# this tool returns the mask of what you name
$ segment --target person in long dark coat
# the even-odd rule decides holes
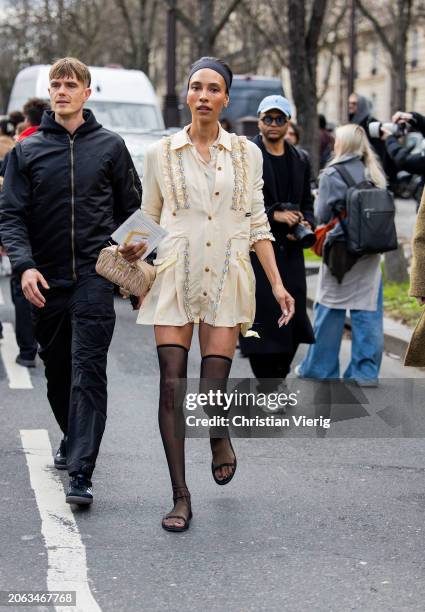
[[[276,323],[279,314],[266,276],[255,253],[251,253],[251,261],[256,277],[256,314],[253,329],[261,337],[240,337],[240,348],[243,355],[248,356],[255,378],[285,379],[290,370],[291,363],[300,343],[314,344],[314,334],[306,310],[306,282],[303,249],[299,242],[293,238],[294,224],[297,215],[310,228],[314,229],[314,217],[313,202],[310,186],[310,177],[311,171],[308,159],[284,139],[291,114],[289,102],[281,96],[268,96],[259,105],[259,125],[260,133],[253,140],[263,153],[263,191],[266,211],[276,242],[272,242],[278,267],[285,286],[295,300],[295,315],[288,325],[279,328]],[[279,203],[290,203],[297,206],[299,212],[285,213],[280,210]]]

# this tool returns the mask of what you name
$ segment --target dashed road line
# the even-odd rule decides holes
[[[77,591],[77,603],[76,607],[62,606],[56,606],[56,610],[74,612],[102,612],[88,585],[86,550],[81,538],[75,519],[70,507],[65,503],[63,487],[58,475],[52,470],[53,462],[52,450],[47,430],[20,430],[23,449],[25,453],[30,476],[31,486],[34,492],[42,523],[41,529],[48,555],[47,587],[49,591]]]
[[[32,389],[33,387],[28,369],[28,368],[18,365],[15,360],[19,352],[19,348],[17,344],[14,329],[12,324],[4,321],[3,326],[3,339],[0,344],[0,350],[6,372],[9,382],[9,387],[12,389]]]

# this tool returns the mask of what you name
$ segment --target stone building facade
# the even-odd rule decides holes
[[[373,115],[382,120],[389,120],[391,116],[390,99],[391,80],[388,54],[373,31],[367,28],[357,34],[357,49],[355,91],[369,98],[373,105]],[[326,51],[321,53],[319,61],[318,78],[318,86],[319,92],[323,90],[331,61],[328,83],[324,94],[319,103],[319,112],[323,113],[329,121],[337,124],[344,123],[347,118],[347,84],[349,53],[349,43],[348,38],[342,38],[337,44],[332,59]],[[401,110],[415,110],[425,114],[425,24],[414,24],[410,30],[408,40],[407,67],[407,85],[406,108]]]

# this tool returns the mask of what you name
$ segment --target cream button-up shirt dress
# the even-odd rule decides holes
[[[146,152],[144,165],[142,211],[167,230],[168,234],[159,246],[154,264],[157,272],[155,280],[140,309],[137,322],[141,324],[182,326],[189,322],[204,321],[213,326],[232,327],[240,323],[242,333],[247,336],[255,316],[255,278],[250,262],[249,251],[257,240],[274,240],[264,209],[262,189],[262,155],[260,149],[244,137],[228,133],[219,126],[219,136],[211,149],[212,161],[209,165],[200,156],[189,138],[188,127],[151,145]]]

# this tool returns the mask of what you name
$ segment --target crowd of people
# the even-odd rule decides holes
[[[70,478],[66,496],[67,503],[89,504],[93,502],[92,477],[106,422],[107,404],[106,359],[115,324],[112,284],[95,272],[96,259],[116,228],[138,209],[169,232],[156,250],[156,278],[147,295],[138,299],[138,324],[154,326],[160,374],[159,426],[171,479],[174,507],[161,522],[167,531],[186,531],[192,518],[191,499],[185,476],[185,440],[175,434],[175,417],[180,408],[176,385],[187,378],[187,361],[195,325],[198,324],[201,351],[200,388],[225,389],[238,341],[261,387],[268,391],[285,382],[300,344],[309,344],[308,352],[294,374],[307,379],[340,379],[339,352],[347,309],[352,315],[352,355],[342,378],[358,385],[377,386],[383,349],[382,281],[379,252],[362,251],[353,256],[347,249],[348,194],[357,184],[386,192],[393,164],[405,164],[409,157],[385,128],[377,138],[370,134],[370,108],[364,97],[353,94],[349,101],[349,122],[330,133],[324,117],[319,117],[321,171],[316,199],[312,189],[312,167],[308,153],[300,147],[300,128],[294,123],[291,102],[279,95],[266,96],[258,106],[258,134],[252,141],[225,130],[219,123],[220,112],[228,105],[233,73],[227,64],[215,58],[205,57],[192,64],[187,77],[187,102],[192,118],[191,124],[151,145],[146,152],[142,186],[123,138],[103,128],[84,106],[90,95],[91,72],[75,58],[58,59],[49,72],[50,110],[42,100],[32,99],[25,105],[21,122],[9,119],[2,123],[3,181],[0,209],[0,236],[13,266],[12,293],[15,302],[20,364],[33,365],[37,346],[45,367],[48,400],[63,436],[54,460],[57,468],[67,470]],[[344,244],[344,268],[336,273],[324,260],[320,267],[313,326],[307,313],[304,250],[316,243],[317,226],[332,223],[323,243],[330,250],[331,239]],[[237,462],[228,427],[210,429],[211,473],[216,484],[227,485],[235,475]],[[119,253],[130,262],[135,262],[145,253],[145,242],[122,245]],[[425,119],[416,113],[399,112],[393,121],[425,127]],[[425,286],[419,282],[413,292],[425,302]],[[419,261],[415,266],[419,279],[422,274]]]

